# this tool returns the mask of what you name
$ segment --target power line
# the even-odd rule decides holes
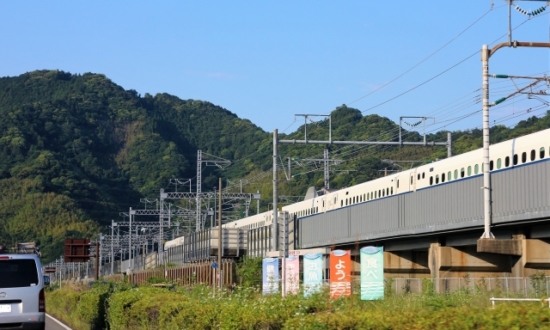
[[[399,75],[385,84],[365,95],[346,104],[351,104],[355,103],[376,92],[382,89],[404,76],[422,64],[442,50],[458,38],[482,19],[494,9],[490,8],[489,10],[482,15],[458,34],[442,46],[433,52],[425,58],[403,73]]]

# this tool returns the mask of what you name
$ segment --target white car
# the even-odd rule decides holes
[[[44,287],[46,278],[43,275],[41,262],[37,255],[33,254],[0,254],[0,329],[45,329],[45,302]]]

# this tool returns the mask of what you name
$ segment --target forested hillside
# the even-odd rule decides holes
[[[170,178],[196,178],[197,150],[232,161],[232,165],[223,169],[205,166],[202,175],[202,191],[211,191],[221,177],[227,182],[243,182],[244,192],[262,192],[262,210],[267,209],[271,200],[272,132],[265,132],[248,120],[239,118],[229,111],[206,101],[185,100],[166,94],[140,96],[136,91],[123,89],[101,74],[76,75],[57,70],[49,71],[43,70],[0,79],[0,243],[9,244],[31,240],[39,241],[46,261],[62,253],[62,240],[67,237],[91,237],[128,207],[140,208],[139,200],[143,197],[158,198],[159,188],[174,189],[168,183]],[[384,170],[391,171],[446,157],[446,149],[442,147],[379,147],[303,145],[280,144],[280,166],[286,166],[288,157],[292,158],[292,178],[289,182],[281,169],[280,195],[302,197],[309,186],[323,187],[323,165],[305,160],[322,158],[324,148],[330,149],[330,157],[344,161],[332,167],[330,188],[342,188],[381,176]],[[398,141],[397,125],[388,119],[377,115],[363,116],[360,111],[343,105],[332,111],[332,140],[361,140]],[[514,129],[498,125],[492,128],[492,143],[550,127],[549,114],[542,118],[533,117],[518,124]],[[481,147],[481,130],[453,132],[453,152],[457,154]],[[328,120],[307,126],[308,139],[328,140]],[[281,134],[280,139],[304,139],[304,128],[300,127],[295,133]],[[417,132],[404,132],[405,141],[421,141],[422,137]],[[446,141],[446,132],[428,135],[428,141]],[[401,160],[412,160],[412,163],[396,163]]]

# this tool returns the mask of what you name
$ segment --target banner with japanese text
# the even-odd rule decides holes
[[[330,252],[330,298],[338,298],[344,296],[351,296],[351,254],[349,250],[334,250]]]
[[[361,276],[361,300],[373,300],[384,299],[384,268],[383,247],[366,246],[360,249],[360,258],[361,266],[360,264]]]
[[[264,258],[262,264],[262,294],[266,295],[278,292],[279,288],[279,260],[276,258]]]
[[[323,255],[320,253],[310,253],[304,255],[303,260],[303,274],[304,296],[306,297],[316,292],[319,292],[323,283]]]
[[[285,295],[290,294],[297,294],[299,290],[300,283],[299,282],[299,256],[289,256],[285,261],[286,274],[285,275]]]

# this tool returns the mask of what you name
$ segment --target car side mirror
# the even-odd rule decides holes
[[[50,277],[48,276],[43,276],[44,281],[44,285],[47,286],[51,285],[50,284]]]

